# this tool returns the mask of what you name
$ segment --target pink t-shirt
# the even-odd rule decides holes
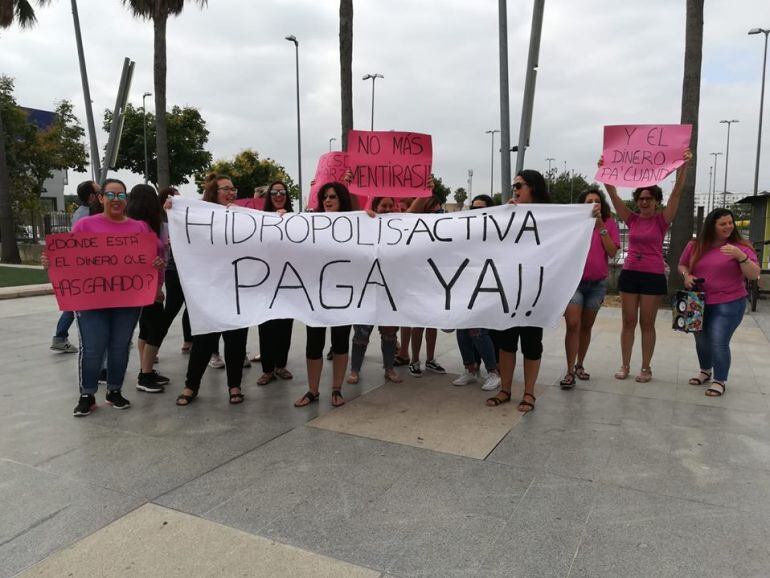
[[[704,278],[702,288],[706,295],[706,304],[717,304],[730,302],[747,296],[745,284],[745,279],[738,261],[732,257],[721,252],[720,247],[712,247],[702,254],[690,273],[698,278]],[[694,242],[689,242],[678,261],[680,265],[689,266],[690,259],[694,248]],[[752,262],[758,263],[755,251],[750,247],[740,244],[735,244]]]
[[[249,198],[237,199],[232,203],[238,206],[244,207],[257,210],[263,210],[265,205],[266,201],[265,197],[259,197],[257,198]]]
[[[627,254],[624,262],[623,269],[649,273],[664,274],[665,270],[663,255],[663,240],[670,225],[666,222],[663,213],[657,213],[649,218],[642,218],[639,214],[633,213],[625,220],[629,230]]]
[[[590,248],[587,257],[582,278],[583,281],[598,281],[607,278],[609,273],[608,262],[608,255],[603,245],[602,238],[598,229],[594,228],[592,235]],[[618,226],[614,219],[608,218],[604,223],[604,228],[606,228],[609,238],[612,240],[616,247],[620,247],[620,236]]]

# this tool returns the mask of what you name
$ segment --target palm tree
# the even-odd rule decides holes
[[[161,189],[170,186],[170,178],[166,110],[166,84],[167,70],[166,47],[166,25],[169,17],[180,15],[185,5],[185,0],[121,0],[123,4],[129,7],[134,16],[153,21],[154,29],[154,88],[156,131],[156,139],[158,187]],[[207,0],[192,0],[202,8],[207,4]]]
[[[0,111],[0,234],[2,238],[2,252],[0,256],[0,262],[17,264],[21,262],[18,246],[16,242],[16,231],[10,196],[10,182],[7,163],[6,152],[5,135],[1,108]],[[32,3],[28,0],[0,0],[0,29],[9,28],[15,21],[22,28],[28,28],[36,24],[36,16]],[[40,7],[45,6],[51,0],[36,0],[36,4]]]
[[[341,116],[342,132],[341,139],[343,151],[347,150],[347,141],[348,131],[353,129],[352,79],[353,22],[353,0],[340,0],[339,21],[340,64],[341,78]]]
[[[692,237],[694,226],[694,196],[697,164],[698,125],[702,60],[704,12],[704,0],[687,0],[686,9],[686,27],[684,68],[681,113],[681,123],[692,124],[693,128],[690,147],[693,153],[693,160],[683,169],[688,171],[686,183],[683,191],[677,216],[672,227],[668,261],[671,271],[676,271],[679,258],[683,250]],[[672,275],[669,291],[675,291],[682,288],[682,279],[677,275]]]

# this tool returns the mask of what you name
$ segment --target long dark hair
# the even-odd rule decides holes
[[[735,225],[735,219],[734,215],[729,209],[723,208],[717,208],[712,211],[706,216],[703,226],[696,239],[692,241],[693,245],[693,250],[690,258],[689,267],[691,272],[701,256],[712,247],[716,239],[716,222],[723,217],[728,216],[732,219],[734,227],[732,232],[726,242],[751,247],[751,244],[742,237]]]
[[[322,213],[325,209],[323,207],[323,197],[327,190],[331,188],[335,191],[339,200],[340,207],[339,211],[342,212],[352,211],[352,202],[351,195],[348,189],[344,184],[337,182],[331,182],[324,184],[317,192],[318,205]]]
[[[550,203],[551,201],[547,186],[545,179],[541,173],[535,170],[530,170],[526,169],[518,172],[516,176],[518,176],[522,178],[530,188],[532,192],[532,197],[535,203]]]
[[[104,207],[101,203],[99,197],[104,195],[104,190],[108,184],[116,183],[122,186],[124,192],[128,192],[126,186],[124,182],[118,179],[114,178],[107,178],[102,184],[101,188],[101,192],[96,197],[89,207],[89,216],[91,216],[105,212],[104,211]]]
[[[663,202],[663,193],[661,188],[655,184],[651,186],[638,188],[633,191],[632,196],[633,200],[637,202],[642,192],[645,190],[649,191],[651,195],[656,201],[659,206]]]
[[[576,202],[578,204],[583,204],[589,194],[597,194],[600,200],[601,210],[601,216],[603,221],[607,221],[611,216],[611,210],[604,196],[598,188],[590,188],[580,193],[580,194]]]
[[[270,194],[273,189],[276,185],[281,185],[284,187],[286,198],[286,202],[283,208],[288,212],[293,212],[293,208],[288,188],[282,181],[275,181],[268,186],[265,195],[265,202],[263,211],[268,212],[273,212],[276,210],[273,204],[271,195]]]
[[[495,203],[492,197],[485,194],[481,194],[474,197],[471,202],[471,208],[473,208],[473,203],[478,200],[484,202],[486,207],[491,207],[495,205]]]
[[[133,187],[128,197],[128,202],[126,212],[129,217],[133,219],[143,221],[159,236],[161,232],[162,210],[158,196],[152,186],[144,184],[138,184]]]
[[[208,202],[217,203],[218,194],[218,180],[228,180],[232,181],[231,177],[223,174],[209,173],[206,177],[204,183],[202,200]]]

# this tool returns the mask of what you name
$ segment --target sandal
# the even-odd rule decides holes
[[[294,407],[304,407],[311,404],[311,403],[316,402],[319,398],[319,393],[314,393],[311,391],[307,391],[302,398],[301,398],[294,403]]]
[[[575,380],[575,374],[572,372],[568,372],[565,376],[560,382],[561,389],[570,389],[574,388],[576,383]]]
[[[583,366],[581,365],[575,365],[574,369],[576,377],[581,380],[589,380],[590,378],[590,374],[586,372]]]
[[[349,384],[356,384],[359,382],[360,378],[360,374],[355,374],[351,373],[348,377],[346,381]]]
[[[495,407],[500,405],[511,401],[511,392],[507,391],[501,389],[495,396],[486,399],[486,405],[490,407]],[[500,394],[502,394],[506,397],[502,398],[501,399]]]
[[[183,393],[179,395],[176,399],[176,405],[182,407],[189,405],[195,400],[197,396],[197,392],[194,392],[191,396]]]
[[[285,368],[277,368],[274,372],[278,377],[284,380],[289,380],[293,379],[293,374]]]
[[[629,373],[630,369],[628,365],[621,365],[621,368],[614,374],[614,378],[620,380],[626,380],[629,375]]]
[[[257,351],[250,359],[250,361],[255,362],[260,362],[261,360],[261,354],[258,352]]]
[[[706,397],[720,397],[725,393],[726,389],[726,384],[722,383],[718,381],[712,381],[711,385],[705,392]]]
[[[698,386],[703,385],[711,380],[711,373],[701,370],[698,375],[698,376],[690,378],[688,382],[691,386],[692,385]],[[700,377],[704,375],[706,377]]]
[[[652,379],[652,375],[651,368],[646,368],[642,367],[640,373],[635,379],[636,382],[641,383],[649,383]]]
[[[406,366],[410,364],[410,360],[409,358],[405,358],[398,355],[395,355],[393,366],[396,367],[402,366]]]
[[[256,383],[259,386],[263,386],[267,385],[273,381],[277,379],[274,373],[263,373]]]
[[[331,394],[332,404],[333,407],[339,407],[346,404],[340,389],[333,389]]]
[[[523,397],[518,406],[517,407],[518,411],[525,414],[535,409],[534,403],[536,399],[534,395],[529,393],[524,393]],[[530,397],[532,400],[532,402],[528,402],[525,398]]]
[[[385,372],[384,376],[385,380],[395,383],[403,383],[403,378],[393,369]]]
[[[229,403],[233,405],[243,403],[245,396],[240,390],[240,387],[232,387],[228,388],[229,392]],[[234,393],[233,390],[237,390],[236,389],[240,391],[238,393]]]

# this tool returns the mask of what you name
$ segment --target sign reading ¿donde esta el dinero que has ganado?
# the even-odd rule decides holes
[[[252,326],[274,318],[294,318],[314,327],[357,324],[451,328],[505,328],[517,325],[556,326],[581,277],[594,224],[588,205],[510,205],[450,214],[395,213],[370,217],[364,212],[334,213],[299,213],[279,215],[176,197],[169,215],[171,243],[195,334]]]

